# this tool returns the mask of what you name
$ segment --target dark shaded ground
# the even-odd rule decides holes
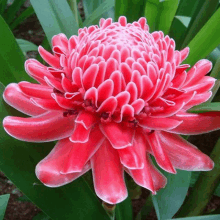
[[[23,196],[23,195],[13,184],[11,181],[6,178],[2,172],[0,172],[0,195],[6,194],[10,193],[11,194],[8,206],[6,211],[5,220],[30,220],[41,211],[38,208],[30,202],[26,201],[20,201],[17,199]],[[44,33],[35,15],[33,15],[28,19],[14,31],[14,35],[18,38],[25,39],[32,42],[37,45],[41,44],[44,38]],[[201,150],[205,153],[209,155],[213,148],[216,142],[220,135],[220,131],[216,131],[208,134],[190,137],[189,141],[195,145]],[[138,199],[133,199],[132,202],[135,216],[139,212],[141,208],[145,203],[146,199],[149,195],[149,191],[145,189],[142,189],[142,193]],[[206,209],[208,211],[214,210],[220,207],[220,197],[213,196],[211,200]],[[156,214],[153,208],[150,214],[147,219],[150,220],[156,220]],[[37,53],[35,52],[28,53],[28,57],[35,57]],[[83,13],[81,6],[80,8],[81,13]]]

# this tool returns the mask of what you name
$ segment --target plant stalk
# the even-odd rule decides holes
[[[110,220],[115,220],[115,211],[116,205],[109,204],[103,201],[102,204],[103,207],[106,211],[110,218]]]
[[[220,177],[220,137],[210,156],[213,161],[214,161],[215,165],[213,170],[208,172],[202,172],[199,177],[194,186],[192,192],[188,197],[177,215],[177,217],[182,217],[195,216],[202,215],[204,210],[206,207],[219,183]]]

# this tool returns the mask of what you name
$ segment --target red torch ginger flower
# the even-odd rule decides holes
[[[39,162],[36,168],[36,174],[41,182],[50,187],[57,187],[71,182],[92,168],[95,190],[98,197],[107,203],[114,204],[123,201],[127,196],[127,191],[124,179],[124,170],[128,173],[137,184],[148,189],[153,193],[166,186],[166,178],[155,168],[150,159],[150,155],[154,156],[158,165],[166,171],[175,174],[177,169],[193,171],[207,171],[213,169],[213,163],[211,159],[177,134],[191,135],[212,131],[220,128],[220,114],[216,112],[197,114],[187,113],[187,109],[206,101],[210,98],[215,79],[206,75],[212,68],[211,62],[204,59],[199,61],[187,72],[189,64],[181,64],[189,52],[189,47],[179,51],[175,49],[175,41],[168,36],[164,36],[162,31],[149,33],[145,18],[140,18],[138,22],[127,23],[125,17],[120,17],[118,22],[112,23],[111,19],[101,19],[99,27],[95,25],[88,28],[79,29],[78,36],[73,36],[69,39],[63,34],[55,35],[52,40],[53,55],[40,46],[39,53],[50,66],[46,66],[31,58],[25,62],[26,72],[39,83],[21,82],[17,84],[13,83],[7,86],[4,93],[4,99],[8,104],[32,117],[24,118],[10,116],[5,118],[3,124],[5,129],[8,134],[20,140],[35,142],[45,142],[58,140],[56,145],[46,158]]]

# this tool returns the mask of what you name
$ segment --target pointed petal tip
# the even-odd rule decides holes
[[[126,192],[122,192],[118,194],[113,194],[110,196],[102,195],[96,192],[97,196],[103,201],[109,204],[117,204],[123,201],[127,198],[128,194],[127,189]]]

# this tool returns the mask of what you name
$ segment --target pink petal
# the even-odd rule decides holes
[[[38,163],[35,170],[37,178],[45,185],[49,187],[58,187],[69,183],[76,179],[82,175],[90,169],[91,167],[89,163],[85,165],[82,171],[68,174],[62,174],[61,171],[63,167],[63,165],[68,156],[71,149],[71,148],[68,144],[69,140],[68,139],[64,139],[60,141],[59,141],[54,148],[49,154],[49,155]]]
[[[143,169],[144,165],[144,160],[142,155],[140,154],[142,153],[140,149],[139,148],[139,143],[134,138],[133,144],[132,146],[128,146],[128,147],[122,149],[118,149],[118,151],[121,163],[127,168],[130,169]]]
[[[106,80],[101,84],[100,85],[98,88],[98,100],[100,103],[107,99],[109,97],[113,94],[114,84],[112,80],[111,79],[107,79],[109,80]]]
[[[124,92],[120,92],[116,97],[118,105],[119,110],[123,105],[124,105],[129,103],[130,97],[130,93],[126,91],[122,91]]]
[[[175,174],[176,172],[168,156],[166,151],[164,150],[162,144],[161,146],[160,140],[158,136],[158,134],[156,131],[147,135],[147,139],[152,150],[154,156],[156,160],[158,165],[163,169],[168,172]]]
[[[22,93],[22,92],[17,84],[13,83],[11,83],[6,87],[4,92],[3,97],[6,103],[13,107],[19,111],[31,116],[34,116],[42,114],[46,112],[45,110],[41,108],[36,106],[30,101],[30,97]]]
[[[180,120],[184,121],[180,125],[172,130],[171,130],[168,132],[174,133],[188,135],[194,135],[198,134],[205,133],[216,130],[220,129],[220,112],[210,112],[197,114],[187,113],[181,112],[174,117],[174,119]]]
[[[39,54],[40,54],[43,59],[44,60],[50,65],[56,68],[60,68],[61,66],[60,67],[60,62],[59,58],[53,55],[47,51],[41,46],[39,46],[38,49]]]
[[[65,109],[59,106],[55,100],[51,99],[45,99],[35,98],[31,98],[30,101],[36,106],[49,111],[54,110],[62,110],[64,111]]]
[[[87,90],[90,88],[94,86],[96,78],[97,75],[99,70],[99,66],[96,64],[91,65],[84,73],[83,76],[83,85],[86,91]]]
[[[91,159],[92,170],[93,174],[94,186],[97,196],[102,200],[110,204],[115,204],[120,202],[127,198],[127,191],[125,183],[124,184],[123,170],[117,151],[113,149],[109,142],[106,139],[101,146]]]
[[[132,146],[134,137],[134,129],[132,128],[130,128],[122,124],[112,122],[110,123],[104,123],[100,124],[100,129],[115,149],[121,149],[130,146]]]
[[[112,96],[108,98],[104,101],[102,103],[99,108],[98,108],[96,112],[103,113],[108,113],[113,114],[117,106],[117,99],[114,97]]]
[[[177,120],[170,118],[161,118],[147,117],[143,117],[138,119],[140,126],[150,129],[155,130],[170,130],[179,126],[182,122],[181,120]]]
[[[88,161],[100,147],[104,140],[104,137],[100,130],[96,126],[91,132],[88,142],[84,143],[72,143],[71,141],[67,140],[65,146],[63,147],[67,148],[71,149],[70,150],[68,154],[63,163],[63,167],[61,171],[62,174],[66,174],[76,172],[81,172]]]
[[[97,107],[98,93],[97,89],[94,87],[93,87],[89,89],[85,92],[84,99],[85,100],[86,100],[90,102],[91,100],[91,103]]]
[[[95,124],[98,119],[97,118],[92,112],[85,111],[81,111],[76,118],[75,122],[81,124],[87,129],[89,129],[91,126]]]
[[[135,138],[134,142],[135,142],[138,144],[139,148],[139,152],[142,157],[142,159],[144,163],[144,168],[142,169],[129,169],[128,172],[137,184],[143,187],[148,189],[154,193],[155,193],[155,189],[152,177],[151,169],[150,165],[150,161],[148,157],[146,155],[146,145],[145,140],[142,135],[136,135]]]
[[[185,60],[189,53],[189,49],[190,51],[189,47],[188,47],[184,48],[184,49],[180,51],[181,58],[181,62]]]
[[[182,138],[179,135],[173,134],[166,132],[160,132],[159,135],[160,140],[163,147],[166,151],[171,162],[175,168],[184,170],[193,171],[208,171],[212,169],[213,169],[214,164],[212,160],[206,155],[199,150],[193,145]]]
[[[66,117],[63,116],[63,112],[59,111],[48,112],[43,114],[36,117],[28,118],[15,117],[9,116],[3,119],[3,124],[4,128],[8,134],[20,140],[28,141],[33,142],[47,142],[61,139],[70,136],[74,128],[74,124],[75,116],[73,115]]]
[[[18,83],[19,87],[23,93],[25,93],[27,95],[39,98],[47,99],[51,99],[51,94],[53,91],[53,89],[47,86],[38,84],[28,83],[30,82],[23,82],[25,81]]]
[[[70,141],[74,143],[84,143],[88,142],[90,133],[92,129],[91,127],[87,129],[81,124],[77,123],[75,123],[75,125],[72,135],[71,133]]]

